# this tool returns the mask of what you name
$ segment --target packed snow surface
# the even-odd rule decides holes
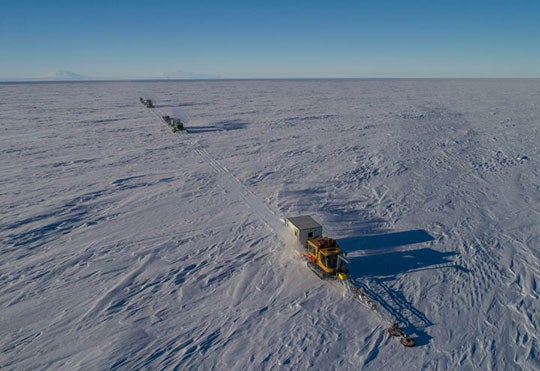
[[[540,281],[540,80],[278,80],[262,81],[91,82],[87,83],[0,84],[0,173],[0,369],[235,369],[442,369],[540,369]],[[416,348],[405,348],[387,334],[389,322],[345,295],[343,288],[317,278],[302,261],[279,221],[282,217],[311,214],[348,254],[352,276],[390,317],[401,324],[416,340]],[[188,133],[173,133],[158,117],[182,110],[189,116]],[[153,97],[156,108],[152,111],[139,103],[139,96]]]

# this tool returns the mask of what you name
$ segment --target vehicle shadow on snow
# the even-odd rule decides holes
[[[377,235],[360,236],[338,239],[337,242],[347,255],[350,262],[349,268],[352,274],[357,277],[368,277],[381,278],[414,271],[451,267],[464,271],[463,267],[453,263],[452,257],[459,253],[453,252],[442,252],[426,247],[413,250],[398,250],[393,248],[433,241],[433,237],[424,230],[412,230],[401,232],[388,233]],[[360,251],[365,254],[359,255]]]
[[[206,132],[227,131],[245,129],[248,125],[248,123],[240,120],[230,120],[228,121],[219,121],[213,125],[201,126],[195,126],[187,127],[190,133],[202,133]]]
[[[208,105],[211,103],[209,102],[185,102],[183,103],[175,103],[155,104],[155,107],[160,108],[165,108],[184,107],[203,106]]]
[[[364,276],[381,278],[409,272],[430,269],[436,269],[444,267],[451,267],[462,270],[465,269],[452,263],[451,257],[458,254],[454,252],[441,252],[428,248],[420,248],[422,249],[384,253],[373,255],[348,258],[351,262],[349,267],[353,276],[360,277]]]
[[[339,239],[338,243],[347,254],[350,262],[348,267],[353,277],[357,277],[356,283],[361,286],[370,297],[374,300],[397,321],[403,325],[404,330],[408,333],[415,334],[415,341],[417,346],[427,345],[432,337],[422,330],[434,324],[422,312],[417,309],[406,299],[402,293],[392,288],[391,282],[400,274],[430,269],[453,268],[466,272],[465,268],[454,263],[452,258],[458,254],[454,252],[442,252],[426,247],[412,250],[396,251],[398,247],[433,241],[434,239],[426,230],[412,230],[408,231],[366,236],[361,236]],[[357,255],[361,252],[366,255]]]
[[[374,235],[351,237],[338,240],[339,244],[343,249],[344,251],[349,252],[360,250],[371,250],[387,248],[414,244],[431,241],[435,239],[424,230],[410,230],[412,231],[407,231]]]

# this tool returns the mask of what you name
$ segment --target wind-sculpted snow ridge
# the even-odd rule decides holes
[[[298,81],[238,81],[0,84],[1,159],[0,196],[0,284],[0,368],[5,369],[360,369],[539,369],[540,179],[538,161],[540,80],[302,80]],[[316,278],[281,238],[279,216],[312,214],[348,253],[354,282],[374,299],[383,314],[399,321],[415,337],[418,347],[406,349],[388,335],[386,321],[348,297],[343,290]],[[188,133],[172,133],[159,114],[173,115],[179,107],[189,113]],[[155,99],[155,111],[146,108],[137,100],[143,93]]]

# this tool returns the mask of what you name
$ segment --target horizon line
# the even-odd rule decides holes
[[[241,81],[274,80],[487,80],[510,79],[540,79],[540,77],[529,76],[525,77],[492,76],[486,77],[487,76],[447,77],[403,77],[396,76],[392,77],[239,77],[199,78],[136,78],[132,79],[116,78],[102,78],[65,79],[19,78],[0,78],[0,83],[70,83],[93,82],[155,82],[178,81]]]

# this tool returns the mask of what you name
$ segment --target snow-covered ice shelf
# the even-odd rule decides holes
[[[540,80],[267,80],[257,81],[109,82],[26,84],[0,84],[1,163],[0,192],[0,368],[11,369],[158,369],[162,368],[247,369],[402,369],[539,369],[540,255],[540,125]],[[342,291],[317,279],[281,240],[274,224],[281,216],[312,214],[348,252],[357,281],[416,336],[418,347],[407,350],[390,338],[378,316],[344,296]],[[189,112],[191,134],[175,134],[138,102],[139,95],[151,95],[160,111],[172,114],[179,108]]]

